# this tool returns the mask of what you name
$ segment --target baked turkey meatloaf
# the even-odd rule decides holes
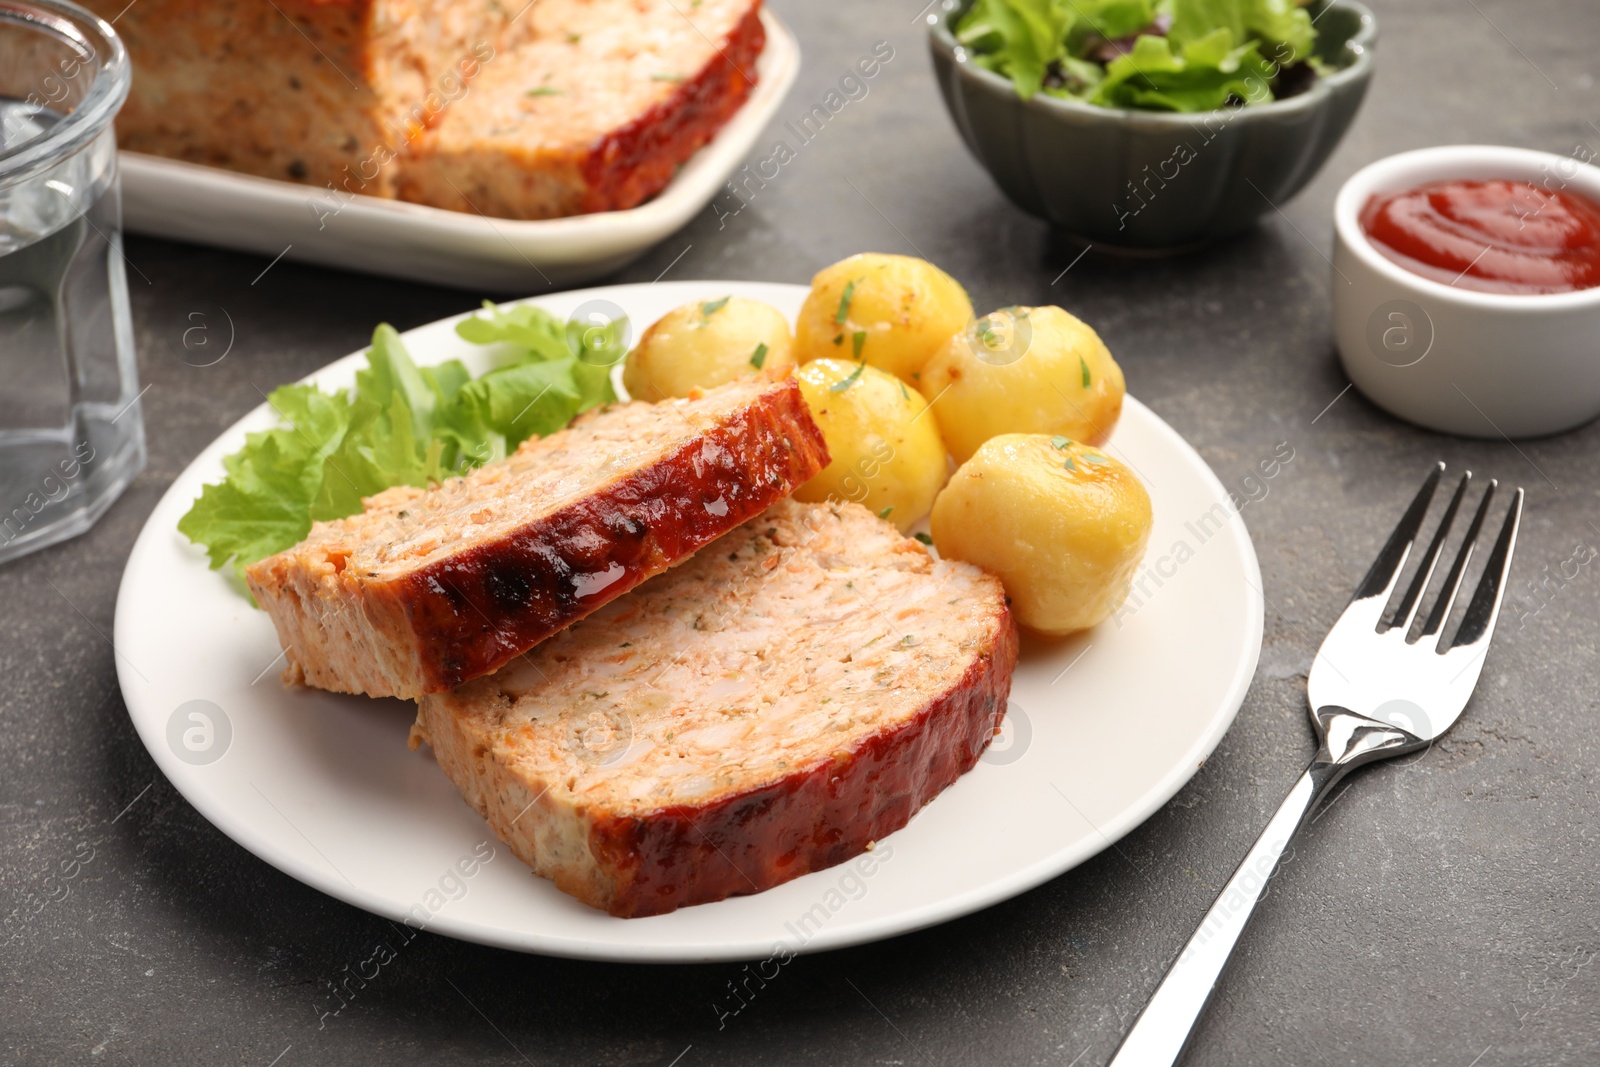
[[[291,0],[85,0],[98,15],[115,20],[136,70],[130,96],[116,123],[121,147],[315,186],[307,201],[311,221],[321,229],[351,195],[397,197],[433,206],[510,218],[535,219],[632,207],[654,195],[748,98],[765,41],[758,0]]]
[[[512,456],[426,490],[400,486],[369,499],[362,514],[315,525],[301,544],[248,566],[245,578],[257,602],[270,615],[287,658],[284,680],[342,692],[414,698],[489,673],[545,638],[612,600],[788,495],[828,463],[826,446],[792,377],[777,383],[756,379],[730,383],[689,399],[615,405],[583,417],[548,437],[526,441]]]
[[[921,546],[857,504],[808,505],[786,500],[670,571],[559,634],[493,675],[421,700],[412,745],[426,742],[463,795],[520,858],[566,893],[619,917],[637,917],[758,891],[853,857],[906,823],[923,805],[972,767],[1002,719],[1019,645],[1000,581],[967,563],[936,560]]]

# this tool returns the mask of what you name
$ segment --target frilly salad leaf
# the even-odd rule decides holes
[[[503,457],[529,437],[546,435],[567,425],[577,414],[616,399],[609,380],[609,366],[620,358],[625,319],[597,330],[573,331],[544,310],[526,305],[499,307],[486,301],[484,313],[459,322],[456,333],[475,344],[492,345],[493,369],[475,379],[460,360],[418,368],[392,326],[378,325],[353,389],[327,393],[307,384],[282,386],[267,398],[283,425],[248,435],[244,447],[224,459],[225,479],[207,486],[178,524],[179,531],[206,550],[213,570],[231,564],[237,575],[248,564],[289,547],[306,537],[312,523],[359,513],[364,498],[398,485],[429,486]]]
[[[1271,79],[1271,68],[1261,59],[1255,42],[1234,49],[1230,30],[1220,29],[1187,43],[1175,52],[1169,39],[1155,36],[1139,36],[1132,51],[1108,64],[1106,77],[1096,89],[1092,102],[1114,107],[1190,112],[1213,110],[1223,106],[1232,98],[1251,101]]]
[[[1311,63],[1316,31],[1307,12],[1291,0],[975,0],[954,26],[957,39],[970,50],[975,63],[1011,79],[1019,96],[1027,98],[1041,92],[1109,107],[1189,112],[1212,110],[1233,103],[1258,104],[1273,100],[1280,71],[1300,63]]]
[[[1264,42],[1262,54],[1282,66],[1311,59],[1316,32],[1310,16],[1303,8],[1288,0],[1247,0],[1243,5],[1246,31]]]
[[[1048,67],[1066,55],[1066,37],[1078,18],[1067,0],[977,0],[956,26],[957,39],[972,49],[979,64],[1011,78],[1021,96],[1029,98],[1041,89]]]

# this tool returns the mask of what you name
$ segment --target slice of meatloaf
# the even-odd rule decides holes
[[[454,104],[440,126],[418,142],[400,172],[398,196],[425,204],[507,218],[537,219],[633,207],[659,192],[694,151],[710,140],[749,95],[765,40],[758,0],[703,0],[693,4],[668,0],[544,0],[529,10],[516,27],[524,40],[486,64],[468,95]]]
[[[1003,715],[1017,653],[1017,635],[999,580],[965,563],[936,560],[920,545],[856,504],[807,505],[788,500],[488,677],[421,699],[412,745],[426,742],[462,794],[521,859],[563,891],[617,916],[636,917],[761,890],[848,859],[896,829],[976,762]]]
[[[304,542],[247,568],[248,587],[273,620],[287,657],[285,680],[337,691],[407,697],[443,690],[494,670],[551,634],[590,613],[782,499],[829,462],[824,442],[792,377],[777,383],[753,380],[730,383],[693,399],[613,405],[545,438],[526,441],[514,455],[424,491],[402,487],[371,498],[362,514],[314,525]]]

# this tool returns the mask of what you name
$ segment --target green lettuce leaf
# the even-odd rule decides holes
[[[610,367],[604,364],[592,363],[580,355],[573,366],[573,377],[579,396],[578,414],[612,402],[617,399],[611,380]]]
[[[1244,0],[1170,0],[1172,23],[1167,34],[1168,39],[1180,48],[1187,43],[1205,38],[1219,29],[1229,30],[1231,42],[1243,42],[1247,36],[1244,14]]]
[[[1271,101],[1273,81],[1282,68],[1310,59],[1316,34],[1309,14],[1292,0],[976,0],[956,22],[954,32],[976,64],[1009,78],[1020,96],[1027,98],[1041,92],[1111,107],[1177,111],[1213,110],[1236,96],[1253,104]],[[1132,50],[1105,63],[1108,39],[1123,47],[1133,37]]]
[[[441,444],[440,464],[448,473],[461,474],[481,465],[504,457],[507,451],[504,435],[490,427],[476,404],[462,394],[465,387],[473,378],[461,361],[453,360],[435,366],[418,369],[437,396],[432,436]]]
[[[369,400],[384,408],[389,406],[391,398],[397,396],[402,398],[410,415],[415,436],[424,437],[429,434],[438,395],[414,364],[394,328],[385,322],[376,328],[367,354],[369,366],[356,374],[356,389],[358,398]]]
[[[207,486],[177,526],[184,535],[205,548],[213,570],[231,564],[237,574],[250,563],[294,545],[305,537],[313,523],[359,513],[364,498],[399,485],[426,487],[500,458],[526,438],[556,432],[582,411],[616,400],[608,375],[626,334],[626,321],[576,334],[547,312],[528,306],[502,307],[486,302],[486,312],[458,323],[457,334],[472,342],[496,346],[496,368],[476,379],[458,359],[419,369],[391,325],[378,326],[353,389],[327,393],[308,385],[285,385],[267,398],[283,424],[276,428],[248,435],[244,447],[224,459],[225,479]]]
[[[479,344],[500,344],[510,349],[510,362],[463,388],[463,395],[490,428],[504,435],[508,451],[533,434],[542,436],[565,425],[577,414],[617,400],[610,376],[611,367],[624,357],[628,321],[623,316],[601,327],[573,320],[564,325],[544,310],[529,305],[501,308],[485,301],[485,313],[462,321],[456,328],[459,336]]]
[[[1233,49],[1231,30],[1220,29],[1183,45],[1180,53],[1174,53],[1167,38],[1141,36],[1130,54],[1118,58],[1107,66],[1107,77],[1095,91],[1093,102],[1112,107],[1192,112],[1218,109],[1235,97],[1253,103],[1272,99],[1268,87],[1276,71],[1261,58],[1254,42]]]
[[[973,48],[977,63],[1012,79],[1019,97],[1029,98],[1039,91],[1051,63],[1066,55],[1066,39],[1077,18],[1070,0],[978,0],[956,26],[957,39]]]
[[[486,314],[472,316],[459,323],[456,328],[458,335],[471,342],[482,345],[505,343],[521,350],[516,356],[517,362],[560,359],[571,355],[563,326],[555,317],[539,308],[528,305],[500,307],[486,300],[483,305]]]
[[[1316,32],[1308,12],[1289,0],[1246,0],[1243,4],[1246,30],[1264,41],[1261,51],[1266,58],[1283,67],[1310,59]]]
[[[301,541],[311,528],[310,508],[320,482],[321,462],[314,451],[290,431],[276,430],[248,435],[245,448],[224,460],[226,476],[223,482],[205,486],[199,498],[178,523],[179,532],[205,547],[213,570],[233,562],[238,568]]]
[[[317,496],[312,502],[311,519],[321,521],[343,517],[361,511],[362,499],[397,485],[410,485],[422,488],[443,480],[447,473],[440,461],[444,445],[437,439],[419,439],[414,432],[414,414],[403,394],[394,393],[387,408],[367,398],[359,398],[352,407],[349,427],[335,452],[326,458]]]
[[[1077,17],[1069,36],[1069,50],[1077,55],[1086,44],[1099,39],[1114,40],[1131,36],[1150,25],[1156,16],[1152,0],[1074,0],[1070,8]]]
[[[570,356],[563,359],[529,363],[496,371],[470,383],[463,391],[490,427],[505,438],[507,450],[512,449],[530,436],[544,436],[565,425],[578,413],[580,397],[573,375],[574,358]]]

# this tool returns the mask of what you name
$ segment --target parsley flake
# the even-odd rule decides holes
[[[725,296],[717,300],[703,303],[699,306],[703,317],[708,318],[723,308],[730,300],[730,296]]]
[[[1083,388],[1089,388],[1091,384],[1091,376],[1090,371],[1084,358],[1080,355],[1081,379]]]
[[[1052,446],[1058,450],[1063,450],[1072,443],[1070,439],[1064,436],[1057,435],[1052,437],[1051,442]]]
[[[1110,462],[1107,458],[1095,453],[1084,453],[1081,457],[1085,462],[1096,465],[1106,465]]]
[[[932,546],[934,542],[932,538],[928,533],[922,532],[918,532],[913,535],[916,540],[927,546]]]
[[[1070,455],[1065,459],[1064,468],[1070,471],[1076,472],[1077,470],[1073,459]]]
[[[529,97],[542,97],[562,95],[562,91],[553,87],[544,86],[529,90],[525,95]]]
[[[849,389],[862,374],[865,366],[865,362],[861,362],[856,368],[851,375],[840,381],[829,386],[830,393],[841,393]]]
[[[892,505],[884,508],[878,514],[879,519],[887,519],[894,509]]]
[[[856,280],[851,280],[844,287],[834,320],[836,324],[842,324],[847,320],[850,306],[856,284]]]
[[[749,363],[758,370],[762,369],[769,350],[767,345],[763,342],[758,344],[749,359]]]
[[[1002,340],[995,330],[991,319],[986,317],[978,321],[978,331],[985,347],[992,350],[1001,346]]]
[[[859,361],[867,336],[866,332],[858,330],[852,334],[852,342],[853,358]]]

